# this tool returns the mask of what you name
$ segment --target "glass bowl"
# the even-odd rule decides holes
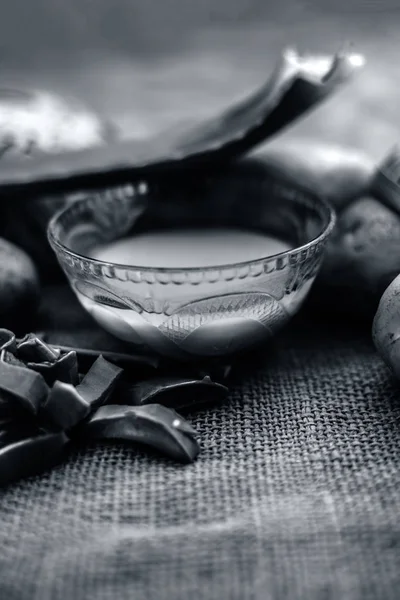
[[[268,339],[280,329],[302,305],[320,268],[327,239],[334,225],[335,217],[331,207],[314,193],[281,179],[257,162],[248,160],[229,168],[222,168],[207,175],[193,173],[189,176],[164,176],[153,184],[142,181],[119,188],[85,193],[74,199],[51,219],[48,229],[48,239],[71,286],[82,305],[104,329],[126,342],[144,345],[160,354],[174,359],[191,360],[200,357],[225,356],[247,349]],[[157,228],[176,228],[189,226],[214,227],[226,226],[260,230],[285,240],[292,246],[291,250],[272,256],[260,256],[258,260],[200,268],[145,268],[139,265],[126,266],[89,259],[91,247],[125,237],[128,233],[148,231]]]

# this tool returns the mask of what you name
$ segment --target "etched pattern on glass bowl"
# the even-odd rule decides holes
[[[326,242],[334,223],[333,212],[324,201],[308,191],[281,181],[254,162],[243,161],[242,165],[225,169],[214,175],[171,183],[168,179],[156,184],[139,182],[123,188],[84,194],[56,215],[50,223],[47,237],[79,301],[101,326],[119,338],[134,344],[144,344],[159,353],[184,360],[203,356],[222,356],[253,346],[274,335],[300,307],[307,295],[320,267]],[[172,269],[117,265],[92,259],[87,256],[91,247],[123,237],[127,234],[162,227],[197,226],[213,227],[222,225],[256,228],[286,239],[294,247],[290,251],[252,261],[213,267]]]

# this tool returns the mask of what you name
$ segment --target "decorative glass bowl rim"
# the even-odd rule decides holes
[[[59,240],[56,231],[60,219],[78,204],[87,204],[93,197],[93,193],[89,192],[80,194],[78,199],[74,200],[72,204],[62,208],[55,213],[48,223],[47,232],[48,241],[56,253],[64,254],[74,261],[79,261],[100,269],[106,268],[110,277],[109,269],[115,269],[126,272],[145,273],[153,274],[158,273],[167,275],[182,274],[198,274],[233,269],[249,268],[256,265],[274,262],[285,257],[294,256],[306,252],[311,248],[320,246],[331,233],[336,223],[336,213],[331,204],[318,194],[298,184],[291,186],[298,192],[314,199],[312,209],[321,215],[321,220],[325,222],[320,233],[309,241],[286,251],[251,260],[200,267],[149,267],[142,265],[129,265],[103,261],[80,254],[70,249]],[[307,203],[296,198],[290,198],[290,202],[302,205]],[[138,191],[142,195],[147,194],[147,186],[146,191]],[[138,185],[139,190],[143,182]]]

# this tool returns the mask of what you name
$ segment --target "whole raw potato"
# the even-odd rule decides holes
[[[258,154],[266,169],[272,169],[291,180],[310,188],[331,202],[337,213],[337,224],[328,244],[325,261],[310,297],[310,303],[331,311],[371,318],[376,310],[381,294],[400,271],[400,215],[372,195],[371,186],[378,168],[369,158],[354,150],[312,141],[294,140]]]
[[[61,271],[55,256],[48,243],[46,234],[48,222],[55,212],[65,206],[67,201],[63,195],[49,196],[5,199],[0,205],[0,235],[16,245],[26,253],[33,261],[44,284],[48,281],[54,282],[61,279]]]
[[[34,264],[30,257],[22,250],[17,246],[0,237],[0,327],[4,327],[12,330],[16,332],[24,332],[24,328],[28,325],[35,314],[39,305],[40,295],[40,288],[38,275]]]
[[[399,379],[400,377],[400,276],[397,276],[385,291],[380,301],[373,323],[372,334],[374,343],[377,350],[387,365]]]
[[[299,184],[315,191],[331,202],[338,212],[353,200],[367,194],[376,169],[374,162],[367,156],[354,149],[325,143],[311,139],[305,140],[301,138],[283,142],[278,141],[271,143],[271,146],[261,150],[254,154],[254,158],[259,160],[268,168]]]
[[[342,312],[354,311],[356,315],[372,316],[376,309],[382,293],[400,271],[400,218],[377,199],[368,196],[354,201],[339,214],[337,224],[327,248],[326,256],[318,282],[321,294],[325,293],[325,301],[329,307],[335,307]]]

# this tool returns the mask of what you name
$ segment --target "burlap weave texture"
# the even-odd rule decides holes
[[[45,475],[18,483],[0,492],[0,598],[6,600],[185,600],[190,597],[196,600],[397,600],[400,596],[400,390],[375,353],[366,332],[303,318],[277,338],[273,351],[260,358],[257,366],[245,365],[224,406],[189,416],[200,435],[202,453],[193,465],[183,466],[119,445],[99,445],[74,452],[64,464]]]

